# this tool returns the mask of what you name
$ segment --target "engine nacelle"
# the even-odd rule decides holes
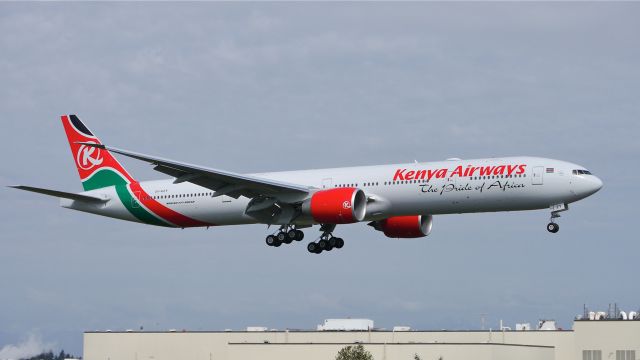
[[[387,237],[394,238],[414,238],[423,237],[429,235],[432,229],[433,219],[432,215],[413,215],[409,216],[401,216],[391,217],[383,220],[375,221],[369,224],[377,230],[382,231]]]
[[[337,224],[355,223],[363,220],[366,213],[366,196],[362,190],[355,188],[335,188],[328,190],[322,190],[315,193],[307,200],[302,204],[302,210],[305,215],[310,215],[316,223]]]

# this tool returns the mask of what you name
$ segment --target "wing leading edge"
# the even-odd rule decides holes
[[[153,164],[155,170],[176,178],[173,183],[189,182],[213,190],[215,196],[225,195],[236,198],[243,196],[250,198],[265,196],[269,197],[287,194],[297,196],[305,196],[310,193],[310,188],[306,186],[267,179],[251,175],[247,175],[190,164],[168,159],[161,158],[99,144],[79,142],[84,145],[103,149]]]

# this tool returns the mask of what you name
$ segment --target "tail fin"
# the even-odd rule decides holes
[[[85,191],[121,184],[126,184],[136,181],[131,176],[113,156],[108,150],[87,146],[78,142],[87,142],[101,144],[100,140],[84,125],[76,115],[63,115],[61,118],[70,146],[73,157],[81,180]]]

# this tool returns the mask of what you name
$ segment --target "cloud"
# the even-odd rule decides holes
[[[16,345],[11,344],[3,346],[0,350],[0,360],[16,360],[34,356],[50,350],[55,346],[51,343],[45,343],[38,335],[30,334],[26,340]]]
[[[341,252],[309,257],[302,244],[270,250],[264,245],[265,225],[172,231],[59,209],[55,199],[6,188],[0,207],[0,284],[9,284],[0,299],[0,339],[15,343],[35,328],[73,352],[82,351],[82,329],[150,327],[219,329],[259,323],[277,327],[308,327],[329,316],[368,316],[384,327],[403,322],[418,327],[477,326],[480,312],[520,321],[559,313],[558,320],[570,319],[581,302],[606,303],[614,293],[618,303],[636,304],[640,292],[589,286],[635,270],[633,255],[640,252],[634,233],[636,182],[640,172],[633,166],[640,152],[640,105],[635,98],[640,90],[638,3],[523,3],[292,4],[170,3],[0,3],[0,116],[4,130],[0,133],[1,185],[21,183],[72,191],[81,188],[58,116],[76,111],[107,144],[231,171],[251,172],[523,154],[564,159],[584,165],[605,179],[605,189],[563,214],[560,241],[546,237],[546,212],[438,216],[433,234],[426,240],[395,242],[363,225],[339,226],[336,232],[349,241]],[[611,247],[626,249],[615,262],[602,262],[599,267],[584,261],[602,246],[604,238]],[[121,158],[126,167],[140,179],[162,178],[145,163]],[[568,282],[579,289],[556,302]],[[305,230],[309,239],[319,236],[318,228]],[[533,284],[545,282],[544,297]]]

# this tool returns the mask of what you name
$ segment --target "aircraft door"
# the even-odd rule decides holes
[[[544,168],[543,166],[538,166],[533,168],[532,179],[532,185],[541,185],[543,184],[543,180]]]

